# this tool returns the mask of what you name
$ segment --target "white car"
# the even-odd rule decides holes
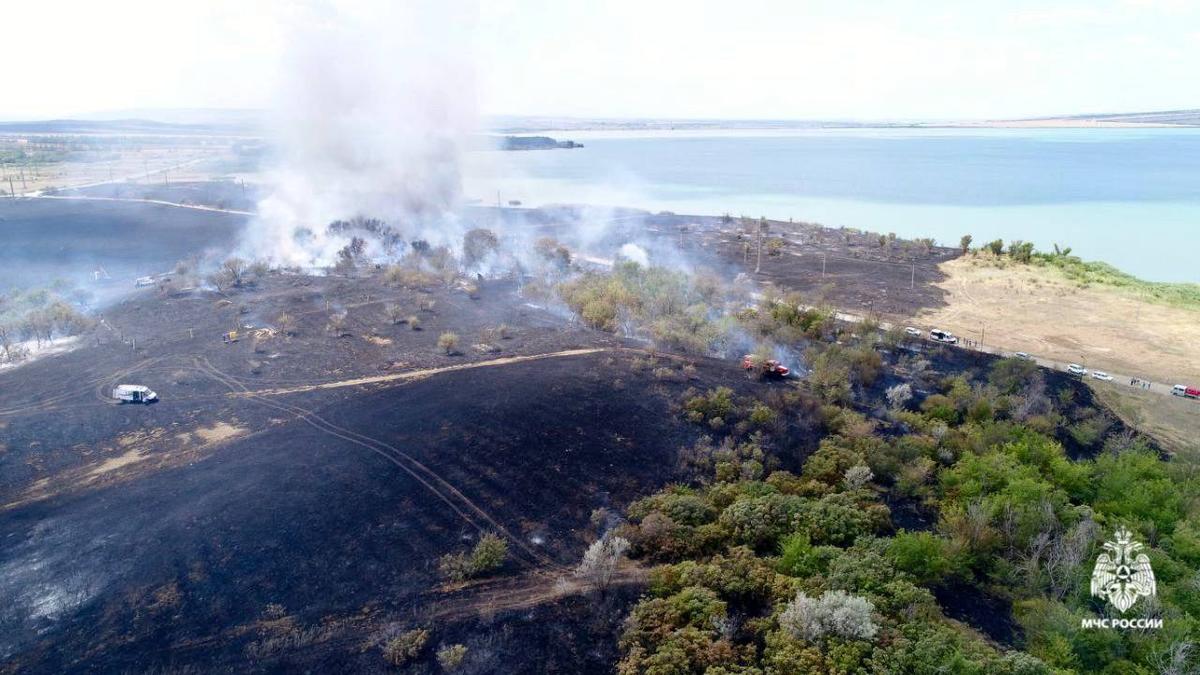
[[[950,332],[937,329],[930,330],[930,337],[932,340],[948,344],[957,344],[959,339]]]
[[[1088,370],[1079,364],[1072,363],[1068,364],[1066,369],[1070,374],[1078,376],[1085,376],[1088,374]]]
[[[1016,358],[1024,360],[1033,360],[1032,356],[1028,353],[1019,351],[1014,353],[1013,356]]]
[[[904,329],[906,334],[910,336],[917,337],[921,337],[921,331],[917,328],[909,326]]]
[[[1110,375],[1103,371],[1094,371],[1090,374],[1092,378],[1097,380],[1109,382],[1113,381],[1114,377]]]

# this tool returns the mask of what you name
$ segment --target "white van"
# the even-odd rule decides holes
[[[133,385],[123,384],[114,388],[112,392],[112,397],[117,400],[123,403],[127,402],[132,403],[149,403],[158,400],[157,393],[142,385]]]

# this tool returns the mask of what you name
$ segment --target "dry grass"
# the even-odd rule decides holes
[[[147,458],[140,450],[135,448],[115,457],[108,458],[87,473],[89,477],[94,477],[117,470],[121,468],[141,461]]]
[[[1196,332],[1200,324],[1200,311],[1147,302],[1121,289],[1100,286],[1082,287],[1053,269],[1021,265],[1000,266],[969,256],[939,266],[948,278],[938,285],[947,291],[949,306],[923,312],[915,319],[923,325],[943,327],[966,338],[978,340],[984,327],[984,344],[1010,351],[1023,351],[1063,362],[1079,362],[1090,368],[1141,377],[1165,384],[1200,383],[1200,361],[1197,357]]]
[[[1200,401],[1164,395],[1137,389],[1093,383],[1092,388],[1103,403],[1121,417],[1125,423],[1154,438],[1168,450],[1180,458],[1192,462],[1200,461]]]

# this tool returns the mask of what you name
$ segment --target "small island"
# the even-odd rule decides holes
[[[499,149],[512,151],[529,150],[566,149],[582,148],[583,144],[568,140],[558,140],[545,136],[504,136],[499,141],[498,145]]]

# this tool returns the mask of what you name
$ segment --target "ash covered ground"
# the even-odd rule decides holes
[[[76,350],[0,373],[0,650],[7,672],[198,670],[208,672],[389,671],[379,646],[412,626],[433,626],[439,641],[468,646],[467,672],[611,672],[620,624],[644,583],[635,569],[600,597],[562,582],[604,527],[592,514],[620,512],[631,501],[690,476],[678,454],[704,434],[679,409],[685,391],[726,386],[741,394],[797,385],[748,379],[735,360],[659,352],[645,342],[585,328],[567,312],[527,298],[515,280],[483,281],[470,290],[458,285],[396,285],[371,268],[349,276],[270,272],[236,290],[144,288],[105,308]],[[740,271],[739,231],[721,220],[617,212],[610,242],[661,238],[731,276]],[[168,247],[141,252],[148,270],[228,237],[228,214],[170,209],[154,226],[187,233]],[[511,556],[497,576],[450,585],[437,575],[438,557],[470,547],[485,532],[502,533]],[[55,210],[79,232],[99,221],[78,221],[77,210],[136,217],[142,204],[19,202],[24,213]],[[568,219],[562,208],[524,212],[478,209],[476,216],[484,227],[505,218],[553,237]],[[867,236],[797,227],[785,238],[818,247],[860,246],[865,259],[890,255]],[[794,469],[815,448],[821,434],[814,420],[800,416],[787,422]],[[982,372],[990,357],[940,348],[926,355],[941,372]],[[816,289],[821,274],[788,266],[787,248],[762,265],[770,278]],[[162,399],[149,406],[118,405],[107,396],[114,384],[148,384]],[[879,381],[862,395],[868,411],[902,375],[899,354],[891,354]],[[1013,628],[949,603],[952,610],[1004,642]],[[892,505],[898,527],[929,528],[930,515],[901,502]],[[462,339],[452,355],[438,347],[439,336],[451,330]],[[905,302],[936,302],[926,279]],[[1091,405],[1087,387],[1048,373],[1078,390],[1079,406]],[[286,312],[294,324],[284,332],[277,318]],[[416,671],[437,669],[429,653]],[[236,328],[240,339],[226,344],[221,335]],[[399,306],[400,324],[385,308]]]

